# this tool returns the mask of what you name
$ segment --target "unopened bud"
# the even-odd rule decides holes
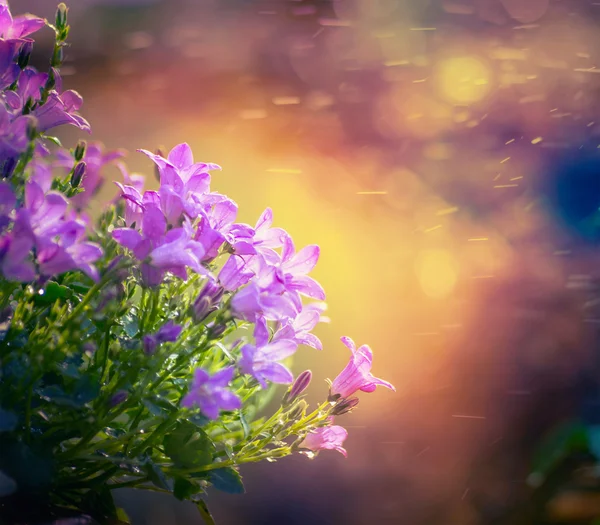
[[[283,401],[284,404],[290,404],[302,394],[308,387],[312,379],[312,372],[309,370],[307,370],[298,375],[298,376],[288,391],[285,395]]]
[[[55,20],[55,24],[56,28],[60,30],[65,28],[67,24],[67,18],[68,8],[64,3],[60,3],[57,8]]]
[[[72,188],[76,188],[80,186],[81,181],[86,172],[87,166],[85,162],[82,161],[76,164],[71,177],[70,182]]]
[[[55,88],[56,82],[56,74],[54,68],[51,68],[48,73],[48,78],[45,85],[45,89],[46,91],[50,91]]]
[[[143,338],[143,350],[146,355],[152,355],[156,352],[157,342],[154,336],[150,335],[145,335]]]
[[[357,397],[345,399],[333,407],[331,411],[331,415],[336,416],[342,415],[350,412],[359,404],[359,400]]]
[[[31,55],[33,48],[33,41],[26,40],[22,45],[19,51],[17,62],[20,68],[23,69],[28,65]]]
[[[219,338],[226,331],[227,327],[226,323],[221,323],[217,324],[213,323],[209,326],[210,332],[210,337],[214,339]]]
[[[224,290],[219,284],[212,280],[209,280],[201,291],[192,305],[192,313],[196,322],[200,322],[202,321],[218,308],[218,304],[223,296]]]
[[[76,161],[81,161],[85,155],[87,144],[85,140],[80,140],[75,147],[73,155]]]
[[[124,390],[119,390],[121,391],[116,392],[110,399],[108,403],[111,408],[116,406],[124,402],[128,397],[128,392]]]
[[[8,158],[8,160],[7,158],[2,167],[2,178],[9,178],[13,173],[16,166],[17,162],[16,158],[12,157]]]

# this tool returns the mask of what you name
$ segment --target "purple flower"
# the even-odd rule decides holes
[[[27,184],[25,190],[25,206],[18,211],[12,235],[16,236],[15,230],[19,230],[19,238],[28,237],[31,244],[35,244],[37,255],[37,262],[42,275],[51,276],[77,269],[81,270],[94,280],[98,279],[98,273],[93,263],[102,256],[102,249],[96,244],[85,241],[86,224],[80,220],[67,217],[68,200],[60,193],[52,191],[45,193],[40,185],[31,179]],[[20,240],[19,246],[25,242]]]
[[[194,373],[194,378],[188,394],[182,399],[182,406],[190,408],[194,406],[198,406],[202,412],[211,419],[217,419],[219,415],[220,410],[233,410],[241,408],[241,399],[227,388],[234,375],[234,367],[227,367],[210,376],[207,371],[201,368],[197,368]]]
[[[363,345],[356,349],[355,343],[348,337],[342,337],[341,340],[352,352],[351,360],[348,364],[332,383],[330,391],[332,396],[338,395],[342,398],[346,398],[360,390],[364,392],[373,392],[378,384],[395,391],[395,387],[388,382],[371,375],[372,359],[372,351],[369,346]]]
[[[10,222],[10,216],[14,209],[16,202],[16,198],[10,185],[4,182],[0,182],[0,234],[7,227]]]
[[[291,340],[280,340],[275,342],[269,343],[269,334],[267,325],[265,320],[262,318],[257,321],[254,333],[255,339],[255,345],[249,344],[244,345],[241,349],[242,356],[238,364],[243,373],[249,374],[255,378],[263,388],[267,388],[267,380],[275,383],[290,384],[293,380],[293,376],[289,369],[277,361],[287,358],[297,350],[297,344]]]
[[[273,220],[273,211],[268,207],[261,215],[258,220],[254,229],[253,245],[259,254],[268,262],[275,265],[279,260],[279,256],[274,249],[282,246],[286,237],[289,237],[283,229],[271,227]]]
[[[181,334],[183,327],[175,324],[172,320],[168,320],[154,335],[145,335],[143,338],[143,345],[144,351],[148,356],[154,353],[158,345],[165,342],[175,342]]]
[[[89,133],[92,132],[89,123],[76,112],[81,108],[83,101],[82,97],[76,91],[68,90],[60,94],[56,91],[51,91],[46,102],[42,105],[36,108],[31,114],[37,118],[37,131],[44,132],[59,125],[69,124]]]
[[[181,216],[185,212],[193,219],[197,217],[202,206],[202,197],[208,192],[210,184],[210,176],[208,171],[221,168],[215,164],[194,163],[192,152],[188,144],[183,143],[174,147],[168,155],[167,159],[146,150],[138,150],[153,160],[157,166],[160,174],[160,187],[159,191],[162,209],[170,224],[177,224]]]
[[[16,93],[20,96],[19,107],[20,110],[27,102],[31,98],[34,102],[38,102],[41,98],[41,90],[46,84],[48,80],[48,74],[39,72],[35,69],[31,67],[27,67],[20,73]]]
[[[199,263],[205,252],[203,245],[191,238],[191,227],[188,223],[184,223],[183,227],[167,230],[166,220],[161,210],[153,203],[145,205],[141,222],[141,232],[130,228],[118,228],[113,231],[113,238],[121,245],[133,251],[136,258],[142,261],[149,260],[142,264],[142,271],[145,282],[149,286],[157,286],[162,280],[165,272],[170,272],[183,280],[187,279],[186,266],[198,273],[206,274],[209,272]]]
[[[290,339],[294,340],[299,344],[304,344],[322,351],[322,344],[318,337],[309,332],[319,323],[320,317],[319,312],[313,309],[309,309],[305,307],[293,320],[285,322],[279,330],[275,334],[273,338],[274,341],[282,339]]]
[[[35,124],[35,119],[30,116],[19,116],[13,119],[12,114],[2,105],[0,105],[0,162],[2,162],[16,157],[26,150],[29,143],[28,134],[28,128]]]
[[[348,435],[347,429],[337,425],[330,425],[332,426],[320,427],[313,431],[309,432],[299,446],[316,452],[323,450],[335,450],[339,452],[345,457],[347,457],[347,452],[342,446]]]
[[[30,259],[30,254],[33,247],[33,241],[31,237],[27,235],[22,235],[21,228],[17,222],[11,233],[0,237],[0,270],[5,279],[12,281],[27,282],[34,280],[35,276],[35,269]]]
[[[13,17],[5,0],[0,3],[0,38],[5,40],[22,39],[44,27],[45,23],[43,19],[27,14],[19,16]]]
[[[16,41],[8,41],[0,39],[0,88],[3,90],[12,84],[18,77],[21,70],[17,63],[14,61],[17,50],[20,47]]]
[[[279,293],[273,293],[272,289],[268,288],[262,289],[256,281],[252,281],[246,286],[235,294],[231,302],[233,314],[237,317],[252,322],[254,322],[258,315],[271,320],[280,320],[284,321],[297,316],[297,307],[290,294],[285,292]],[[248,280],[254,275],[251,273],[247,277]],[[218,278],[222,279],[221,273]]]

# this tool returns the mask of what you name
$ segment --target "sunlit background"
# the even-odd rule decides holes
[[[219,524],[446,525],[535,523],[511,518],[513,511],[529,499],[531,459],[538,441],[554,424],[577,413],[586,401],[583,385],[597,380],[596,319],[585,306],[589,285],[598,275],[600,177],[600,2],[579,0],[71,0],[72,39],[64,72],[66,85],[84,95],[83,115],[92,123],[93,139],[128,151],[128,167],[153,177],[151,163],[134,149],[167,148],[187,140],[199,160],[218,163],[225,169],[213,176],[213,187],[238,201],[241,221],[253,223],[266,205],[273,208],[277,224],[290,231],[298,246],[318,242],[323,254],[314,275],[327,290],[331,324],[317,328],[326,346],[322,353],[306,348],[297,353],[295,372],[310,367],[315,374],[313,400],[324,398],[327,378],[335,376],[349,357],[338,336],[347,335],[374,348],[374,373],[396,384],[398,391],[363,395],[357,411],[340,422],[349,428],[348,460],[331,451],[311,462],[302,456],[242,469],[248,493],[241,497],[210,493],[209,503]],[[193,506],[129,492],[119,496],[136,524],[202,523]],[[53,17],[53,0],[12,0],[13,9]],[[107,183],[97,205],[117,192]],[[121,180],[116,169],[106,177]]]

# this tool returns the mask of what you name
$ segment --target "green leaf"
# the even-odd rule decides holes
[[[232,494],[241,494],[245,492],[244,486],[240,474],[233,468],[228,467],[224,468],[211,470],[209,476],[209,480],[215,488],[224,492]]]
[[[53,281],[50,281],[43,290],[41,294],[39,293],[35,296],[35,300],[36,304],[50,304],[55,302],[60,299],[67,299],[73,295],[73,291],[69,287],[61,285]]]
[[[42,138],[50,141],[59,147],[62,147],[61,141],[58,138],[54,136],[44,135],[42,135]]]
[[[205,432],[191,423],[184,421],[178,423],[174,430],[165,436],[163,440],[163,444],[166,455],[170,457],[177,466],[190,468],[191,467],[203,466],[212,463],[213,455],[216,451],[215,446]]]
[[[202,488],[197,484],[189,480],[184,478],[179,477],[175,478],[173,492],[176,498],[180,500],[188,500],[193,496],[199,493],[204,492]]]
[[[116,509],[117,513],[116,514],[116,519],[117,519],[119,523],[124,524],[130,525],[131,524],[131,520],[124,509],[120,507]]]
[[[578,422],[569,422],[560,425],[548,434],[538,449],[534,458],[533,467],[534,473],[542,475],[545,478],[555,469],[558,464],[571,454],[575,452],[588,450],[589,446],[588,432],[585,426]]]
[[[145,472],[148,476],[151,482],[158,487],[166,490],[173,491],[173,481],[167,477],[165,473],[161,469],[161,468],[148,458],[143,462],[143,467]]]
[[[118,519],[118,513],[111,491],[106,485],[102,485],[102,487],[89,490],[84,496],[82,504],[84,510],[85,510],[96,519],[100,521],[108,521],[110,519]]]
[[[124,318],[123,328],[126,334],[131,338],[137,334],[139,330],[139,319],[134,315],[129,315]]]
[[[12,412],[0,408],[0,432],[9,432],[15,429],[18,421],[17,415]]]
[[[206,503],[202,500],[200,500],[196,505],[206,525],[216,525],[215,521],[210,512]]]
[[[50,385],[38,390],[37,393],[44,399],[58,405],[65,406],[77,409],[81,408],[91,401],[95,399],[100,391],[100,387],[97,381],[94,381],[93,376],[85,375],[80,378],[75,384],[72,393],[67,392],[58,385]]]
[[[246,439],[250,434],[250,428],[248,423],[243,413],[243,410],[240,410],[239,413],[240,422],[242,426],[244,434],[244,439]]]

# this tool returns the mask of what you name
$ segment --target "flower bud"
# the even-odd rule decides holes
[[[60,30],[65,28],[67,24],[67,17],[68,9],[65,3],[60,3],[57,8],[55,20],[55,24],[56,28]]]
[[[2,178],[9,178],[13,173],[16,166],[17,162],[16,158],[12,157],[10,157],[3,163],[1,174],[2,174]]]
[[[312,379],[312,372],[309,370],[307,370],[298,375],[298,376],[288,391],[285,395],[283,400],[283,404],[286,405],[290,404],[302,394],[308,387]]]
[[[342,400],[341,402],[334,406],[331,412],[330,411],[331,415],[336,416],[342,415],[351,412],[359,403],[359,399],[356,397]]]
[[[45,85],[45,89],[46,91],[50,91],[55,88],[56,82],[56,76],[55,69],[51,67],[48,73],[48,78]]]
[[[223,335],[227,328],[227,326],[225,323],[215,324],[216,323],[211,323],[208,327],[210,330],[210,337],[214,339],[218,338]]]
[[[79,140],[75,148],[73,155],[76,161],[81,161],[85,155],[87,144],[85,140]]]
[[[128,397],[128,392],[124,390],[120,390],[113,395],[108,402],[109,406],[112,408],[124,402]]]
[[[76,188],[81,184],[82,179],[86,172],[87,166],[85,162],[82,161],[76,164],[71,177],[70,182],[72,188]]]
[[[200,322],[202,321],[218,308],[218,304],[222,297],[224,292],[223,288],[213,280],[209,280],[201,291],[192,305],[192,313],[196,322]]]
[[[155,353],[157,345],[157,341],[156,341],[155,337],[154,337],[150,335],[145,335],[143,338],[143,350],[146,355],[152,355]]]
[[[33,41],[26,40],[22,45],[19,51],[17,62],[20,68],[23,69],[28,65],[31,55],[33,48]]]

